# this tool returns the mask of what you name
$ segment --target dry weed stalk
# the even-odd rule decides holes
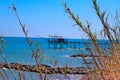
[[[87,34],[88,37],[91,41],[94,46],[94,49],[89,49],[88,51],[91,56],[92,54],[92,64],[93,72],[89,72],[85,78],[84,80],[119,80],[120,78],[120,69],[119,71],[120,65],[120,46],[119,42],[120,38],[119,36],[120,32],[120,21],[118,17],[116,19],[117,23],[118,24],[114,26],[116,27],[111,27],[108,22],[108,17],[109,16],[105,17],[106,13],[105,11],[101,12],[99,6],[97,4],[96,0],[92,0],[95,11],[100,21],[103,26],[103,28],[102,33],[104,34],[104,38],[108,39],[109,41],[110,46],[109,47],[110,49],[107,48],[103,49],[100,48],[98,43],[97,40],[97,34],[95,34],[95,33],[91,31],[90,27],[92,26],[90,24],[87,20],[87,26],[84,26],[81,21],[80,22],[79,16],[74,15],[71,11],[67,6],[65,2],[64,7],[65,9],[67,14],[69,14],[69,15],[82,30],[85,34]],[[94,57],[94,55],[98,55],[100,57]],[[86,64],[86,61],[84,57],[83,58],[83,59]],[[90,46],[86,46],[89,48],[90,48]],[[107,56],[108,57],[103,57],[103,56]],[[87,63],[86,66],[89,66]],[[109,53],[109,54],[107,53],[108,51]]]
[[[26,29],[25,23],[24,25],[20,19],[19,14],[18,16],[17,10],[14,4],[12,4],[12,10],[14,11],[19,23],[26,38],[26,39],[31,51],[32,51],[32,56],[34,59],[37,65],[37,67],[39,71],[40,75],[40,80],[43,80],[42,73],[40,66],[39,57],[40,59],[40,49],[38,43],[34,44],[28,35],[28,31]],[[35,49],[31,46],[35,45],[36,47],[36,49]]]
[[[8,62],[4,54],[3,55],[3,50],[6,45],[6,41],[2,38],[4,37],[0,37],[0,54],[3,60],[6,64],[7,65],[8,65],[10,71],[14,79],[14,80],[18,80],[17,79],[15,75]],[[2,77],[3,79],[6,78],[9,80],[8,74],[6,73],[4,69],[2,69],[3,71],[3,75],[2,74],[1,72],[1,76],[2,76],[5,75],[5,77]]]

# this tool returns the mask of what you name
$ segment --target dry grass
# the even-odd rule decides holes
[[[103,66],[101,68],[97,69],[95,69],[94,67],[93,72],[91,72],[85,75],[82,80],[119,80],[120,78],[120,68],[119,70],[120,66],[120,57],[119,59],[120,55],[111,55],[113,56],[109,56],[108,58],[100,58],[103,62],[102,61]]]
[[[106,13],[105,11],[101,12],[99,6],[97,4],[96,0],[93,0],[93,4],[96,14],[98,17],[100,21],[103,26],[103,31],[102,29],[100,33],[102,37],[103,36],[105,37],[102,39],[108,39],[110,43],[110,49],[104,48],[106,49],[102,49],[100,48],[98,43],[97,42],[97,35],[99,34],[95,34],[97,33],[91,31],[91,26],[89,22],[87,20],[87,26],[83,25],[81,21],[80,20],[79,16],[74,15],[71,11],[67,6],[65,2],[64,7],[65,9],[67,14],[69,14],[69,15],[75,22],[86,35],[87,33],[88,38],[90,39],[92,44],[94,45],[94,49],[92,49],[88,50],[90,55],[92,55],[93,56],[91,60],[92,60],[92,65],[93,71],[88,73],[88,74],[85,75],[85,77],[83,77],[83,80],[119,80],[120,78],[120,69],[119,71],[120,65],[120,46],[119,42],[120,38],[119,39],[120,29],[120,21],[118,15],[117,16],[115,19],[117,24],[114,25],[114,27],[110,27],[109,23],[108,22],[108,17],[109,16],[105,17]],[[94,57],[94,55],[98,55],[100,57]],[[83,58],[83,59],[86,64],[86,61],[84,57]],[[88,46],[86,47],[90,48],[90,46]],[[107,56],[108,57],[103,57],[103,56]],[[86,66],[89,66],[87,63]],[[109,51],[109,55],[108,53]],[[103,34],[105,35],[102,35]]]

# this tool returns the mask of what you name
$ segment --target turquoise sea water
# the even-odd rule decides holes
[[[69,48],[63,47],[65,48],[61,49],[48,48],[48,43],[46,39],[40,38],[31,38],[32,41],[36,43],[37,42],[40,46],[40,51],[43,55],[44,53],[43,61],[42,59],[41,63],[46,64],[53,67],[58,66],[63,67],[67,65],[69,67],[75,68],[76,67],[83,67],[86,65],[82,64],[83,62],[81,58],[75,58],[69,57],[72,55],[81,53],[81,49],[82,51],[82,53],[87,54],[87,51],[85,49],[85,45],[81,44],[83,45],[78,45],[76,46],[80,48],[73,49],[75,48]],[[14,63],[28,64],[32,65],[36,64],[33,58],[32,57],[32,53],[27,43],[25,38],[23,37],[4,37],[4,39],[7,43],[6,47],[3,49],[3,53],[5,56],[8,62],[11,63],[16,62]],[[79,39],[67,39],[70,41],[76,41],[83,42],[83,40]],[[91,40],[86,40],[88,39],[84,40],[84,42],[88,42]],[[106,42],[103,40],[99,40],[99,42]],[[106,45],[102,45],[101,48],[105,46]],[[50,79],[53,80],[57,80],[57,78],[55,79]],[[1,61],[3,61],[1,57],[0,60]],[[62,75],[58,75],[62,77],[64,76]],[[70,80],[77,80],[73,78],[73,79]],[[67,79],[61,79],[64,80],[69,80]],[[33,44],[33,48],[35,47]],[[91,46],[92,48],[92,45]]]
[[[62,66],[60,67],[67,65],[70,67],[77,67],[84,66],[80,63],[82,63],[82,60],[79,58],[75,58],[69,57],[74,54],[78,54],[80,51],[79,49],[67,48],[60,49],[48,48],[48,44],[47,40],[40,38],[31,38],[32,41],[36,43],[37,42],[40,46],[41,53],[44,54],[45,57],[44,58],[42,62],[44,64],[46,64],[51,66],[55,65],[54,64],[55,61],[57,66]],[[16,62],[23,64],[29,64],[34,65],[35,63],[34,59],[32,58],[32,54],[30,49],[27,43],[25,38],[21,37],[6,37],[4,38],[7,43],[6,47],[3,50],[3,52],[6,57],[7,61],[9,61],[9,63]],[[50,63],[52,60],[53,64]]]

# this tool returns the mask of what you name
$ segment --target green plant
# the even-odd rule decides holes
[[[101,12],[101,11],[98,5],[97,4],[96,0],[92,0],[95,12],[98,17],[100,21],[103,26],[103,30],[101,30],[101,37],[104,33],[104,38],[108,39],[110,43],[110,49],[106,48],[104,49],[100,48],[98,43],[97,41],[98,37],[97,39],[97,35],[96,33],[91,31],[91,26],[89,22],[88,21],[86,22],[87,26],[83,25],[81,20],[80,20],[79,16],[76,15],[72,12],[71,11],[69,7],[68,8],[65,2],[63,5],[65,9],[67,14],[69,14],[69,15],[75,22],[86,35],[87,33],[87,35],[94,47],[95,48],[91,49],[88,50],[90,55],[92,55],[92,59],[91,57],[92,62],[90,61],[92,64],[93,72],[88,72],[87,77],[85,80],[116,80],[120,79],[119,73],[120,75],[119,69],[120,65],[119,62],[120,64],[119,57],[120,59],[120,54],[119,49],[120,51],[119,45],[120,47],[119,43],[120,37],[119,38],[120,30],[120,23],[119,18],[117,13],[116,17],[117,15],[116,19],[116,23],[118,23],[113,27],[110,26],[108,20],[109,16],[106,17],[105,14],[106,16],[106,11]],[[86,63],[86,61],[84,57],[82,57],[84,62]],[[85,65],[89,68],[90,63]],[[89,48],[91,47],[89,45],[85,45]],[[106,51],[110,53],[108,55],[106,52]],[[99,57],[95,57],[96,54]],[[106,56],[108,57],[103,57]]]
[[[42,72],[40,67],[40,61],[42,61],[43,58],[42,57],[43,54],[40,52],[40,47],[39,47],[39,44],[37,42],[36,43],[32,41],[28,35],[28,31],[26,30],[26,27],[25,24],[23,24],[17,12],[17,10],[14,4],[12,3],[11,8],[12,8],[12,10],[14,11],[19,23],[26,38],[28,44],[32,53],[32,57],[33,57],[37,65],[37,70],[40,73],[40,79],[43,80],[43,77],[42,77]],[[35,47],[35,48],[34,48]],[[41,58],[41,59],[40,59]],[[40,59],[40,60],[39,59]]]
[[[6,59],[5,55],[3,54],[3,50],[5,47],[7,43],[6,42],[2,36],[0,36],[0,54],[3,60],[6,64],[6,66],[7,64],[9,68],[12,75],[15,80],[17,80],[15,75],[13,71],[12,71],[10,66],[7,60]],[[8,74],[6,73],[4,69],[1,70],[3,70],[3,74],[1,71],[1,77],[4,79],[8,79],[9,80]],[[1,65],[2,65],[2,64],[1,63]]]

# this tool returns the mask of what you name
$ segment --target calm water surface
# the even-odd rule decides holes
[[[82,53],[87,54],[87,51],[83,48],[85,48],[85,44],[84,46],[83,44],[79,46],[81,48],[79,49],[68,48],[58,49],[48,48],[48,43],[46,39],[38,38],[31,38],[33,42],[37,42],[40,46],[40,50],[41,50],[39,54],[44,54],[42,60],[40,60],[41,63],[46,64],[50,66],[54,67],[58,66],[63,67],[67,65],[69,67],[75,68],[78,67],[83,67],[86,65],[82,64],[83,62],[81,58],[75,58],[69,57],[72,55]],[[6,58],[9,63],[14,63],[12,62],[24,64],[34,65],[36,64],[33,58],[32,59],[32,54],[31,50],[30,50],[25,38],[21,37],[4,37],[4,38],[7,43],[6,47],[3,50],[3,54],[4,54]],[[71,75],[69,74],[65,76],[66,75],[56,74],[58,75],[52,74],[46,76],[51,80],[69,80],[68,78],[69,76],[70,80],[78,80],[83,76],[81,75]],[[38,80],[39,79],[39,75],[36,73],[24,72],[26,76],[26,80],[30,80],[30,74],[32,74],[32,75],[34,79],[34,80]],[[9,80],[14,80],[12,76],[11,75],[9,70],[5,70],[11,79]],[[74,39],[70,39],[68,40],[75,41],[81,41],[82,43],[82,40]],[[0,58],[0,61],[3,62],[4,62],[2,58]],[[34,50],[35,49],[35,45],[33,45]],[[17,75],[17,71],[13,70],[16,73]],[[85,40],[86,42],[90,40]],[[18,74],[17,76],[19,77]],[[1,71],[3,71],[2,69]],[[101,41],[102,43],[102,40]]]

